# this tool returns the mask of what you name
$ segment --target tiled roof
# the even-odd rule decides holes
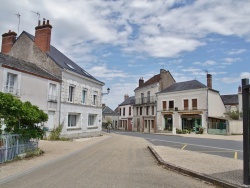
[[[175,92],[178,91],[190,90],[195,89],[207,88],[207,86],[196,80],[190,80],[192,81],[188,81],[175,83],[165,89],[164,89],[160,92],[159,93]]]
[[[238,101],[238,95],[236,94],[232,94],[230,95],[221,95],[222,100],[225,105],[236,104],[240,103]]]
[[[107,106],[104,106],[102,110],[102,114],[104,115],[117,116],[118,116],[118,114]]]
[[[54,46],[50,45],[50,51],[48,52],[47,53],[49,57],[55,61],[60,67],[77,73],[91,79],[96,81],[99,82],[104,85],[104,83],[100,81],[95,78],[82,68],[75,63],[62,53],[56,48]],[[34,41],[34,36],[24,31],[23,33],[25,33],[30,39]]]
[[[140,86],[136,88],[136,89],[144,87],[152,84],[157,83],[159,82],[161,78],[160,79],[160,74],[156,74],[158,75],[155,75],[145,82]]]
[[[9,67],[9,68],[25,72],[31,74],[35,75],[52,80],[59,82],[61,82],[61,80],[35,64],[18,59],[11,56],[0,53],[0,63],[4,65],[3,66]]]
[[[135,96],[132,96],[128,98],[123,102],[118,106],[130,105],[134,105],[135,103]]]

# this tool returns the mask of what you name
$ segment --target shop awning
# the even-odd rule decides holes
[[[218,117],[214,116],[208,116],[208,118],[217,119],[223,120],[227,120],[227,118],[222,116]]]
[[[166,111],[165,111],[160,112],[164,115],[172,115],[173,113],[174,112]]]
[[[177,112],[182,115],[199,115],[203,113],[202,111],[197,111],[183,112],[179,112],[181,111]]]

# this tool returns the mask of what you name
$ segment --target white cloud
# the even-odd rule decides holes
[[[112,69],[114,70],[108,69],[106,65],[102,65],[100,66],[94,66],[89,69],[88,70],[89,73],[95,77],[100,78],[104,78],[108,80],[111,80],[117,78],[123,78],[130,77],[127,74],[120,70],[118,70]]]
[[[226,53],[229,55],[237,55],[243,53],[247,51],[246,49],[233,49],[230,51]]]
[[[240,58],[225,58],[223,59],[224,63],[223,61],[222,65],[229,65],[237,61],[240,61],[242,59]]]
[[[203,63],[199,62],[195,62],[192,64],[204,66],[210,66],[218,64],[216,62],[211,60],[208,60]]]
[[[246,78],[250,79],[250,72],[244,72],[240,74],[240,78],[242,79]]]
[[[224,83],[236,83],[240,81],[239,77],[225,77],[220,80]]]

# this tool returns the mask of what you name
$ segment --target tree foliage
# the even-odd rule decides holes
[[[25,137],[28,138],[38,138],[42,137],[44,132],[43,132],[42,128],[37,124],[45,122],[49,119],[48,118],[47,114],[45,113],[36,106],[27,101],[28,102],[23,102],[19,99],[10,94],[8,94],[0,92],[0,118],[4,118],[4,122],[6,125],[5,131],[11,133],[16,134],[20,134]]]
[[[239,120],[242,116],[242,112],[237,111],[239,110],[235,111],[231,111],[225,114],[228,115],[230,119],[235,120]]]

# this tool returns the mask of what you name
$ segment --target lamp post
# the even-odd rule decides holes
[[[102,93],[102,96],[105,95],[109,94],[110,90],[110,88],[107,88],[107,93]]]

